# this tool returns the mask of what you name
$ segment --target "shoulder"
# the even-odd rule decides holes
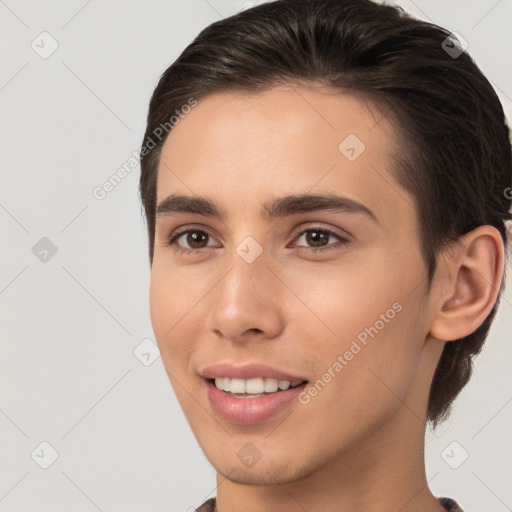
[[[448,512],[464,512],[455,501],[449,498],[442,497],[438,499],[440,503]],[[216,512],[216,498],[210,498],[197,508],[195,512]]]
[[[196,512],[216,512],[216,498],[214,497],[215,498],[211,498],[206,501],[196,509]]]
[[[441,505],[449,512],[464,512],[455,501],[449,498],[443,497],[439,498],[438,498]]]

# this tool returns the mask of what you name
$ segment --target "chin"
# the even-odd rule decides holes
[[[290,483],[301,479],[307,474],[301,475],[296,471],[291,468],[287,462],[277,463],[278,462],[264,463],[260,461],[250,468],[244,466],[237,460],[232,467],[224,463],[214,466],[217,472],[226,478],[233,482],[246,485],[273,485]]]
[[[257,451],[250,441],[239,443],[232,439],[232,443],[226,442],[223,447],[216,446],[209,449],[203,450],[209,462],[219,474],[233,482],[248,485],[270,485],[291,483],[306,477],[311,474],[312,464],[297,458],[297,449],[285,451],[280,444],[274,445],[267,442],[265,446]]]

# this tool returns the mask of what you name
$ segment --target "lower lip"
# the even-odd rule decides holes
[[[211,406],[218,415],[225,420],[231,423],[243,425],[247,425],[260,423],[270,419],[288,407],[294,402],[298,402],[298,396],[307,384],[306,382],[294,388],[269,394],[256,398],[238,398],[227,393],[217,388],[213,382],[205,380],[207,388],[207,393]]]

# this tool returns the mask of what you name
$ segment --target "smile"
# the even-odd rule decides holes
[[[288,409],[299,404],[298,397],[308,382],[300,380],[298,384],[287,381],[280,381],[291,385],[286,389],[280,389],[277,381],[278,390],[260,393],[248,393],[245,387],[247,382],[263,380],[264,379],[250,379],[246,381],[239,379],[227,379],[228,385],[234,382],[235,389],[240,389],[244,385],[244,393],[235,393],[221,389],[216,384],[214,379],[204,380],[208,400],[214,413],[227,422],[240,425],[249,425],[262,423],[271,419]],[[224,386],[225,379],[221,377],[221,386]],[[276,388],[275,383],[271,381],[272,389]]]
[[[226,392],[233,396],[244,398],[251,398],[265,396],[264,394],[274,393],[296,387],[305,382],[301,380],[292,382],[285,380],[279,380],[272,378],[254,378],[250,379],[230,378],[215,378],[215,385],[218,389]]]

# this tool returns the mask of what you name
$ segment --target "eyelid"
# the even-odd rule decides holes
[[[306,231],[315,230],[328,232],[334,235],[344,239],[352,239],[352,235],[346,231],[336,227],[330,226],[322,226],[320,222],[310,222],[305,224],[301,223],[297,229],[293,230],[291,237],[295,238],[300,235],[301,235]]]
[[[292,242],[309,231],[317,230],[322,231],[339,238],[338,243],[345,246],[353,237],[347,232],[338,228],[321,226],[319,222],[311,222],[308,224],[301,223],[299,227],[292,231]],[[183,226],[174,231],[167,237],[166,246],[175,246],[174,249],[178,252],[183,252],[187,253],[198,252],[211,246],[204,247],[197,249],[190,249],[178,246],[176,242],[181,236],[190,232],[201,232],[212,238],[217,238],[210,231],[210,229],[198,224],[199,225],[192,225]],[[300,250],[305,250],[313,254],[327,250],[339,248],[336,244],[329,244],[325,246],[317,247],[297,246],[296,243],[292,246]]]
[[[203,232],[212,238],[217,238],[217,235],[213,235],[211,229],[203,226],[199,224],[195,225],[191,224],[181,227],[183,228],[178,228],[165,238],[167,238],[166,245],[171,245],[181,236],[186,233],[195,231],[199,232]],[[200,249],[194,249],[194,251],[198,251]],[[186,248],[183,249],[186,250]]]

